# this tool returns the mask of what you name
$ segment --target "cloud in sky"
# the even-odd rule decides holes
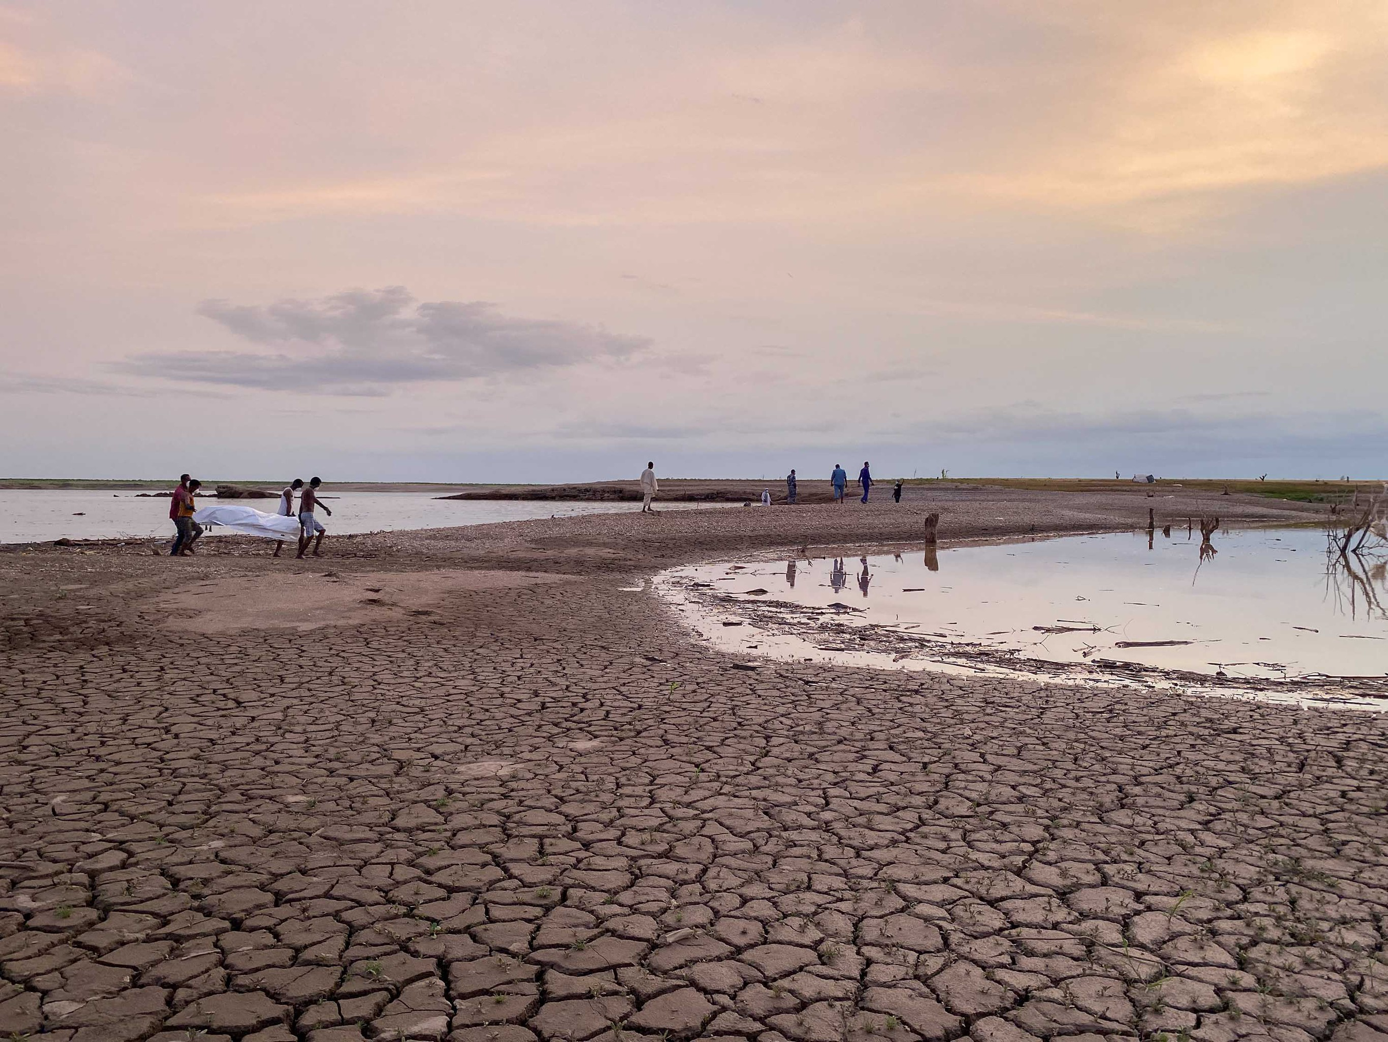
[[[238,305],[219,299],[204,300],[197,310],[237,336],[273,351],[177,351],[142,354],[112,366],[128,375],[270,390],[319,391],[337,394],[382,395],[395,385],[425,382],[446,382],[514,374],[532,370],[628,360],[650,347],[650,340],[571,322],[519,318],[502,314],[491,303],[449,301],[417,302],[403,286],[393,286],[373,291],[354,289],[315,300],[284,299],[266,306]]]
[[[1365,440],[1332,432],[1377,407],[1388,376],[1388,316],[1380,302],[1388,264],[1388,9],[1381,0],[997,0],[645,4],[622,0],[514,0],[506,5],[282,3],[114,5],[97,0],[0,0],[0,237],[0,472],[30,465],[16,447],[33,432],[83,470],[96,442],[127,452],[121,473],[141,473],[157,451],[145,394],[166,396],[208,430],[263,416],[266,445],[246,450],[245,474],[280,453],[285,430],[330,458],[362,459],[362,444],[398,462],[461,445],[534,455],[533,475],[557,460],[645,458],[644,442],[706,474],[705,458],[754,460],[802,446],[862,446],[910,460],[948,449],[955,472],[970,451],[988,469],[1123,467],[1108,449],[1125,438],[1139,458],[1159,441],[1178,463],[1200,446],[1261,458],[1263,447],[1303,473],[1343,473]],[[1292,420],[1323,415],[1331,435]]]

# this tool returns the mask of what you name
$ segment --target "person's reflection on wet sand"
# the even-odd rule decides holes
[[[836,594],[842,591],[845,586],[847,581],[845,568],[843,558],[836,558],[831,570],[830,581],[831,586]]]
[[[861,567],[861,571],[858,577],[858,584],[863,597],[866,598],[869,592],[870,576],[867,557],[860,557]]]
[[[795,585],[797,565],[797,561],[793,558],[787,561],[786,574],[786,580],[789,587],[793,589]]]
[[[938,572],[939,566],[937,548],[933,546],[928,546],[924,552],[924,563],[928,570],[932,572]]]

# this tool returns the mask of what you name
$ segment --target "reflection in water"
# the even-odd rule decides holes
[[[746,610],[770,612],[763,620],[774,627],[776,611],[815,648],[844,645],[838,630],[867,624],[890,628],[899,636],[988,654],[1080,664],[1125,662],[1218,675],[1273,679],[1319,674],[1364,677],[1388,677],[1388,537],[1373,545],[1369,536],[1360,554],[1327,553],[1326,533],[1316,529],[1229,531],[1210,522],[1200,542],[1163,541],[1148,551],[1146,532],[947,549],[923,548],[923,557],[886,553],[861,559],[849,577],[843,557],[830,557],[830,582],[791,582],[801,564],[787,562],[783,605],[772,609],[748,597]],[[706,565],[666,573],[673,582],[714,583],[730,574],[728,565]],[[829,610],[854,578],[865,598],[856,613]],[[716,639],[750,639],[744,629],[732,634],[716,623]],[[781,572],[779,563],[761,566],[768,579]],[[943,557],[949,557],[949,583],[939,572]],[[757,642],[777,639],[759,628]],[[801,605],[809,611],[796,616],[788,605]]]
[[[786,581],[789,587],[793,589],[795,585],[797,565],[797,561],[793,558],[787,561],[786,574]]]
[[[833,590],[836,594],[842,591],[846,585],[847,581],[843,558],[835,558],[831,571],[830,578],[830,584]]]
[[[1364,520],[1345,529],[1334,527],[1327,529],[1326,560],[1326,578],[1327,594],[1341,611],[1357,619],[1362,611],[1366,618],[1388,619],[1388,610],[1383,606],[1388,597],[1388,529],[1383,522],[1369,522],[1367,513]]]
[[[1220,521],[1218,517],[1211,518],[1201,517],[1200,522],[1201,544],[1199,548],[1199,559],[1192,580],[1193,587],[1204,562],[1213,558],[1218,552],[1212,542],[1213,535],[1220,528]]]

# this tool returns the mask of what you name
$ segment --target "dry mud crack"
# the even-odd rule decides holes
[[[402,1039],[468,1042],[721,1038],[777,1042],[1181,1038],[1369,1041],[1388,1037],[1388,825],[1383,716],[977,679],[769,663],[750,673],[687,642],[649,593],[624,592],[602,569],[558,583],[454,588],[433,599],[429,618],[394,615],[304,632],[282,629],[156,627],[121,606],[150,593],[144,559],[51,558],[2,566],[26,607],[8,609],[0,672],[0,1036],[65,1042]],[[264,565],[201,561],[199,582],[251,576]],[[83,582],[80,606],[52,591]]]

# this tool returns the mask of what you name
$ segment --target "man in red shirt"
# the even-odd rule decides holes
[[[203,532],[203,528],[192,519],[196,509],[194,495],[201,482],[184,474],[179,485],[172,494],[170,516],[176,527],[177,533],[170,552],[171,556],[185,556],[193,553],[193,545]]]

